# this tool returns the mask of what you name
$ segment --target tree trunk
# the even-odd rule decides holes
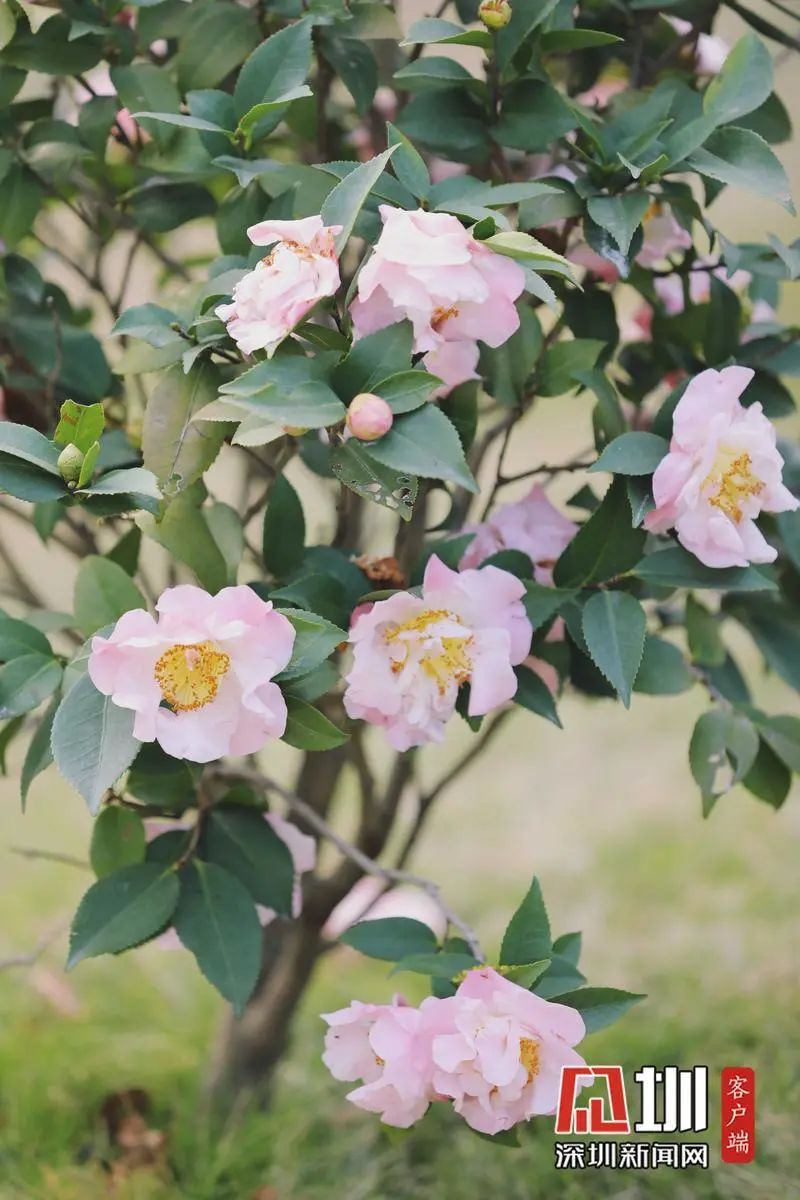
[[[317,929],[301,921],[274,921],[264,931],[264,961],[258,989],[241,1019],[228,1018],[222,1031],[210,1078],[210,1091],[214,1107],[225,1113],[239,1109],[249,1103],[266,1104],[269,1099],[275,1071],[289,1044],[292,1020],[304,992],[310,981],[322,944]]]

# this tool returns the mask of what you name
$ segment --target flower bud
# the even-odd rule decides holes
[[[284,426],[284,433],[289,436],[295,437],[299,437],[309,432],[308,427],[286,425],[288,426]]]
[[[512,8],[507,0],[482,0],[478,10],[478,15],[481,21],[491,30],[498,30],[508,25],[512,16]]]
[[[347,427],[355,438],[362,441],[373,441],[385,435],[390,429],[393,423],[393,413],[388,403],[379,396],[371,393],[361,393],[353,399],[348,409],[346,421]]]
[[[62,478],[70,488],[74,488],[78,482],[85,457],[84,453],[75,445],[69,444],[60,453],[57,460],[57,465]]]

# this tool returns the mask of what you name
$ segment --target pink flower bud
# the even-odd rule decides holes
[[[360,441],[374,441],[385,435],[390,429],[393,423],[393,413],[388,403],[378,395],[363,392],[353,399],[348,409],[346,423],[352,435]]]

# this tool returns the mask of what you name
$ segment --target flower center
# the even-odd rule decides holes
[[[718,509],[732,521],[738,523],[743,517],[742,502],[746,497],[759,495],[764,489],[764,484],[752,473],[752,461],[750,455],[746,452],[739,453],[727,450],[720,450],[713,467],[704,481],[704,486],[712,489],[708,499],[709,503]]]
[[[519,1057],[521,1065],[527,1070],[529,1083],[533,1080],[539,1072],[540,1066],[539,1043],[537,1040],[530,1038],[521,1038],[520,1045]]]
[[[422,642],[422,652],[418,659],[419,668],[435,682],[440,694],[444,694],[450,684],[454,682],[458,686],[467,681],[472,669],[472,660],[469,652],[473,639],[467,632],[462,636],[440,636],[431,631],[431,627],[441,622],[452,622],[459,624],[457,616],[447,610],[425,610],[404,623],[398,624],[385,632],[384,639],[388,645],[400,644],[404,649],[403,657],[392,661],[392,671],[398,675],[408,664],[411,652],[411,640]],[[413,639],[410,635],[419,635],[418,639]]]
[[[212,702],[217,694],[220,680],[224,677],[230,666],[230,656],[208,641],[195,644],[176,644],[164,653],[155,664],[154,673],[164,699],[175,712],[194,711]]]
[[[452,318],[458,316],[460,310],[455,306],[447,308],[441,307],[435,308],[431,319],[431,326],[437,333],[445,323]]]

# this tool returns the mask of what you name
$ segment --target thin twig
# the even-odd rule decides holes
[[[0,971],[13,968],[23,968],[33,966],[44,953],[70,925],[70,920],[64,920],[42,936],[30,952],[14,955],[0,960]]]
[[[88,861],[69,855],[58,852],[23,846],[9,846],[9,851],[14,854],[30,860],[44,860],[87,870],[91,869]]]

